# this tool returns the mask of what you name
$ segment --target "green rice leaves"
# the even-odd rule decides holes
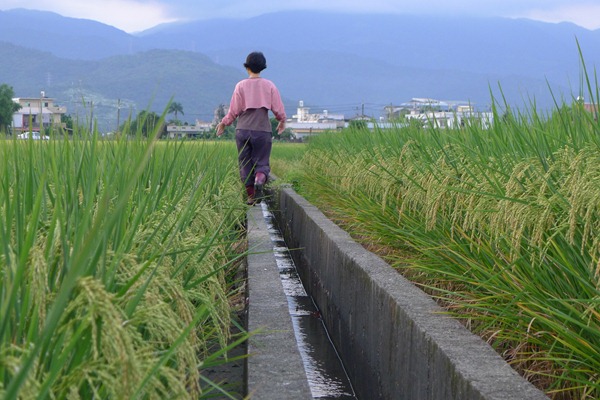
[[[496,114],[494,124],[488,131],[474,125],[458,129],[419,129],[411,127],[371,132],[352,130],[324,135],[311,139],[302,161],[303,177],[299,186],[307,197],[371,248],[376,250],[439,301],[454,315],[492,344],[517,369],[548,393],[567,398],[600,398],[600,246],[600,173],[599,122],[577,102],[543,117],[533,109],[528,115]]]
[[[230,314],[227,271],[239,257],[239,230],[245,215],[235,164],[235,152],[228,147],[205,143],[163,142],[144,138],[103,141],[83,135],[72,136],[41,143],[0,140],[0,313],[0,397],[34,399],[38,398],[77,399],[102,398],[127,399],[201,398],[203,385],[199,367],[217,342],[225,349],[229,340]]]

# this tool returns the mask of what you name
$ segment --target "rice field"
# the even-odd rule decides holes
[[[234,398],[201,375],[202,369],[226,359],[231,340],[231,272],[245,255],[240,239],[245,214],[233,143],[166,142],[138,137],[104,141],[86,131],[69,138],[54,138],[48,141],[0,139],[0,399],[133,399],[198,399],[219,392],[222,397]],[[440,302],[465,325],[488,341],[515,369],[555,399],[600,399],[600,125],[596,115],[574,101],[542,116],[533,108],[526,113],[495,109],[495,123],[488,131],[475,124],[453,130],[401,128],[371,132],[359,128],[314,137],[308,145],[275,143],[272,158],[273,172],[309,199]]]
[[[270,162],[272,171],[275,176],[282,181],[297,187],[303,175],[302,159],[307,145],[303,143],[296,143],[274,142],[272,150],[272,156]]]
[[[371,131],[356,129],[320,135],[309,142],[294,176],[299,191],[368,247],[382,255],[392,265],[439,301],[447,310],[494,347],[516,370],[555,399],[600,399],[600,161],[600,124],[595,114],[575,100],[541,116],[533,107],[527,112],[494,109],[495,124],[487,130],[474,123],[458,129],[428,129],[413,127]]]
[[[71,137],[44,141],[0,139],[0,399],[197,399],[221,389],[201,376],[202,368],[222,361],[230,345],[231,305],[231,271],[245,254],[240,245],[241,229],[245,215],[233,144],[217,145],[206,143],[159,142],[155,139],[125,137],[105,142],[87,132],[77,132]]]

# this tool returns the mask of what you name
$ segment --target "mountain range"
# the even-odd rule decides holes
[[[227,103],[236,82],[246,76],[242,64],[248,51],[261,50],[266,54],[268,67],[262,75],[278,84],[290,117],[301,99],[316,112],[323,109],[351,117],[361,114],[379,117],[386,105],[403,103],[415,97],[468,101],[480,109],[489,109],[493,98],[514,107],[527,107],[534,103],[540,109],[551,109],[556,101],[568,101],[581,94],[583,65],[588,69],[588,76],[593,79],[595,66],[600,62],[600,30],[591,31],[569,23],[552,24],[523,19],[368,14],[362,15],[303,11],[274,13],[246,19],[220,19],[164,24],[133,35],[95,21],[69,18],[49,12],[18,9],[0,12],[0,83],[11,84],[17,97],[36,97],[42,90],[79,118],[93,113],[100,126],[109,129],[116,124],[119,110],[135,113],[146,108],[160,113],[171,98],[183,105],[183,121],[211,120],[214,108]]]

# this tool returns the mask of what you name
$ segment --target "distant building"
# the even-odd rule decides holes
[[[61,122],[61,116],[67,112],[66,107],[55,106],[53,99],[46,97],[44,91],[39,98],[12,98],[13,102],[18,103],[21,107],[17,112],[13,114],[12,125],[13,133],[18,134],[31,131],[38,132],[43,128],[48,129],[52,127],[65,127]]]
[[[332,114],[327,111],[329,110],[323,110],[323,112],[314,114],[310,113],[310,108],[304,106],[304,101],[300,100],[298,105],[297,112],[292,118],[297,122],[309,122],[332,121],[344,121],[345,119],[344,114]]]
[[[206,133],[210,132],[213,127],[213,123],[196,120],[195,125],[179,125],[171,124],[167,125],[167,136],[170,138],[194,138],[202,136]]]
[[[331,114],[325,109],[322,113],[312,114],[311,115],[309,107],[305,107],[303,101],[301,100],[298,105],[297,112],[293,117],[286,122],[286,128],[291,130],[292,136],[296,139],[304,139],[315,135],[321,133],[329,131],[334,131],[346,127],[346,122],[343,114]]]
[[[447,128],[456,128],[473,124],[477,124],[484,129],[489,129],[493,122],[493,113],[476,111],[473,105],[467,102],[459,102],[443,101],[427,98],[413,98],[410,102],[403,103],[399,106],[388,106],[384,108],[389,120],[404,119],[408,121],[413,120],[419,121],[424,127]]]
[[[598,104],[585,102],[584,105],[584,109],[594,115],[594,119],[597,119],[600,112],[600,108]]]

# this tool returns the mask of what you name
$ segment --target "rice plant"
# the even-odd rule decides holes
[[[274,142],[272,150],[271,167],[274,173],[280,180],[297,188],[301,180],[302,163],[301,163],[303,155],[306,149],[306,145],[302,143],[290,143]]]
[[[489,131],[475,125],[454,129],[420,129],[411,127],[371,132],[352,129],[320,136],[311,140],[303,159],[302,193],[371,248],[377,249],[393,265],[432,295],[467,326],[485,339],[526,377],[555,399],[600,399],[600,216],[600,126],[596,112],[587,110],[574,98],[572,104],[562,103],[544,116],[533,107],[521,112],[495,105],[495,123]],[[597,106],[597,91],[589,90],[590,101]]]
[[[227,274],[229,269],[244,255],[238,251],[239,228],[245,215],[241,200],[234,156],[229,156],[229,147],[182,142],[158,142],[156,135],[148,139],[131,132],[118,140],[102,141],[95,132],[79,130],[73,135],[42,142],[11,139],[0,141],[0,399],[85,399],[100,398],[127,399],[202,398],[203,384],[200,375],[204,362],[215,363],[211,348],[216,340],[224,352],[228,349],[230,314]]]

